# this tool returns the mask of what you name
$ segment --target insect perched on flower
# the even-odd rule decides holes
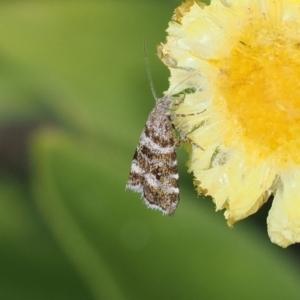
[[[300,20],[300,1],[290,0],[212,0],[208,6],[198,1],[188,1],[177,8],[167,31],[168,35],[166,42],[158,47],[160,59],[169,67],[171,72],[169,92],[177,93],[189,90],[181,104],[176,109],[172,122],[191,142],[190,157],[188,167],[195,177],[194,182],[199,193],[205,191],[212,196],[218,210],[225,209],[225,217],[230,225],[256,212],[269,198],[273,193],[274,197],[268,220],[268,232],[272,242],[284,247],[300,241]],[[200,111],[204,113],[195,114]]]
[[[150,114],[143,131],[132,161],[131,169],[126,187],[135,192],[141,193],[143,199],[146,205],[151,208],[160,210],[165,214],[172,215],[176,209],[179,201],[179,177],[177,169],[176,147],[176,143],[171,124],[171,115],[169,109],[172,100],[168,95],[160,99],[156,99],[157,103],[154,109]]]

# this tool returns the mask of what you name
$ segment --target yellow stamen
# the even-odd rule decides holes
[[[275,23],[267,20],[263,26],[247,26],[247,30],[240,35],[236,45],[232,50],[230,56],[219,60],[216,64],[221,71],[217,81],[216,103],[226,101],[228,112],[230,116],[230,121],[236,127],[241,127],[242,137],[245,143],[245,148],[251,152],[251,148],[259,147],[262,154],[269,155],[274,154],[281,167],[287,166],[291,163],[300,164],[299,150],[300,146],[300,38],[299,25],[294,23]],[[236,137],[232,136],[223,142],[227,145],[231,144]]]

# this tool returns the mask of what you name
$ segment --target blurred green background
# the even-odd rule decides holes
[[[124,190],[132,157],[147,116],[155,104],[150,91],[144,60],[143,39],[147,41],[148,57],[157,94],[161,95],[168,85],[168,69],[156,58],[156,45],[165,40],[165,30],[175,8],[181,1],[94,0],[78,1],[0,1],[0,236],[0,299],[177,299],[299,299],[300,287],[299,261],[296,248],[282,249],[270,242],[267,236],[265,223],[267,208],[258,215],[235,225],[233,229],[228,228],[221,213],[216,213],[210,199],[197,198],[190,175],[184,166],[187,156],[183,149],[178,151],[180,168],[181,202],[174,217],[163,217],[161,213],[146,209],[138,195]]]

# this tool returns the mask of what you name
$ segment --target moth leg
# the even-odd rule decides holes
[[[205,149],[203,148],[199,145],[195,143],[180,130],[176,125],[172,124],[173,129],[179,134],[175,137],[175,145],[176,147],[180,147],[185,144],[192,144],[197,147],[204,151]]]
[[[182,117],[195,116],[201,114],[207,110],[205,109],[199,112],[187,114],[172,114],[172,117],[175,117],[173,116],[178,117]]]
[[[181,118],[192,116],[196,116],[201,114],[205,112],[206,110],[207,109],[201,110],[203,111],[193,113],[185,114],[175,113],[176,110],[180,104],[184,101],[185,95],[181,95],[180,99],[179,99],[178,103],[172,105],[168,110],[169,111],[168,118],[173,128],[173,129],[177,134],[178,135],[174,134],[176,147],[179,147],[185,144],[192,144],[197,147],[203,150],[204,152],[204,150],[201,146],[194,143],[191,139],[187,137],[187,134],[185,134],[172,122],[175,116],[176,117],[183,117]],[[195,130],[204,123],[202,122],[194,128],[191,132]]]

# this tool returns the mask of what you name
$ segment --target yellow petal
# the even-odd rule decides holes
[[[268,227],[268,233],[272,242],[281,246],[286,247],[292,244],[300,242],[300,169],[297,169],[281,175],[281,182],[278,187],[267,221]]]

